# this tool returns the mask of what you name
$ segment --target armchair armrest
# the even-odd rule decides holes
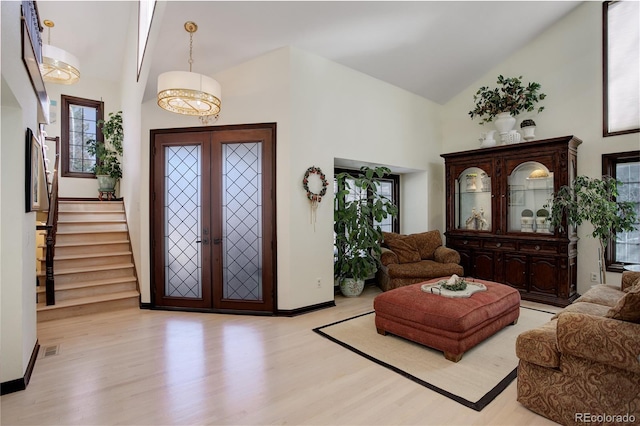
[[[567,354],[605,364],[636,373],[640,373],[640,324],[585,314],[569,312],[559,314],[557,329],[557,340],[559,349],[562,354]]]
[[[387,266],[391,264],[398,264],[399,262],[397,255],[394,252],[387,248],[381,246],[381,250],[380,261],[382,265]]]
[[[459,264],[461,259],[459,254],[456,250],[443,246],[441,246],[436,249],[434,253],[434,257],[435,261],[442,263],[452,263]]]

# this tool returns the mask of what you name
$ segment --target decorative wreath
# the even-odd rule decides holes
[[[307,197],[310,201],[319,203],[324,195],[326,195],[328,183],[326,179],[325,175],[320,168],[315,166],[312,166],[307,169],[303,179],[303,188],[307,193]],[[309,175],[314,174],[318,175],[322,183],[322,187],[321,192],[317,194],[313,192],[309,189],[308,183]]]

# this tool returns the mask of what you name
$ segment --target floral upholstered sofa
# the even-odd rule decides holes
[[[621,289],[606,285],[594,286],[572,304],[559,313],[548,323],[538,328],[524,332],[517,338],[516,351],[519,361],[517,385],[518,401],[531,410],[563,425],[594,424],[637,424],[640,420],[640,272],[623,272]]]
[[[464,270],[460,264],[460,256],[457,251],[443,246],[441,236],[438,230],[406,235],[383,232],[384,239],[381,245],[382,251],[380,259],[381,265],[376,274],[376,282],[381,289],[385,291],[434,278],[455,275],[464,276]]]

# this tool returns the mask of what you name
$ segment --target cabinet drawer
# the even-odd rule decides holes
[[[478,248],[482,245],[481,244],[479,240],[477,240],[460,239],[455,241],[455,245],[458,246],[462,248]]]
[[[552,254],[557,253],[558,249],[557,245],[553,244],[543,243],[541,242],[537,243],[520,243],[520,250],[523,251],[537,253],[547,253]]]
[[[514,250],[515,250],[516,246],[515,242],[511,241],[500,242],[492,241],[486,241],[483,248],[492,249]]]

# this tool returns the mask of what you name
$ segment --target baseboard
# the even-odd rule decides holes
[[[31,375],[34,369],[40,347],[38,340],[37,339],[34,348],[32,352],[31,357],[23,378],[13,380],[1,383],[0,384],[0,395],[3,395],[20,391],[25,390],[30,381]]]
[[[270,312],[250,311],[228,310],[204,309],[194,309],[174,307],[157,307],[150,303],[140,303],[140,309],[152,310],[181,311],[207,313],[241,314],[250,315],[260,315],[271,316],[271,315],[287,317],[292,317],[308,313],[319,310],[336,306],[335,301],[329,301],[323,303],[290,310],[279,310],[274,314]]]
[[[277,316],[281,316],[292,317],[332,307],[335,307],[336,305],[334,300],[327,302],[291,310],[277,310]]]
[[[93,198],[89,197],[61,197],[60,196],[59,201],[85,201],[89,202],[96,201],[102,201],[97,197]],[[123,197],[119,197],[121,198],[114,198],[111,200],[101,200],[104,201],[123,201]]]

